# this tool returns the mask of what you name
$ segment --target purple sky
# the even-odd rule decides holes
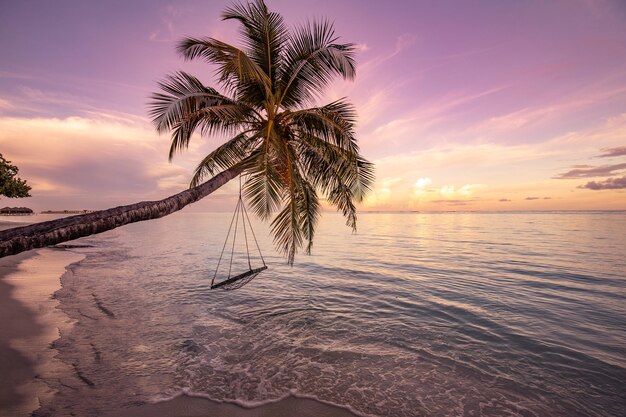
[[[363,208],[402,210],[465,210],[626,209],[626,151],[626,97],[626,3],[618,0],[388,2],[267,0],[268,7],[282,13],[290,26],[323,16],[333,20],[341,40],[359,44],[357,79],[354,83],[337,82],[326,92],[325,101],[348,95],[359,111],[358,135],[364,155],[377,165],[377,183]],[[3,201],[0,205],[29,205],[35,209],[98,208],[163,197],[186,187],[193,167],[221,138],[197,138],[188,152],[167,163],[168,137],[155,134],[146,116],[146,101],[165,74],[184,68],[212,86],[212,68],[202,63],[185,63],[175,54],[174,45],[182,36],[210,36],[237,44],[237,25],[220,21],[219,14],[231,1],[60,1],[4,1],[0,9],[0,152],[22,168],[20,174],[33,185],[32,199]],[[197,204],[196,210],[231,210],[233,185]]]

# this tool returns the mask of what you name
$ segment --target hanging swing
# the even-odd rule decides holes
[[[220,255],[214,275],[211,282],[211,289],[220,288],[226,290],[232,290],[240,288],[250,282],[261,272],[267,269],[265,262],[248,216],[242,196],[241,187],[241,175],[239,181],[239,196],[224,245]],[[235,246],[240,218],[243,229],[247,257],[248,271],[231,276]],[[227,278],[220,280],[216,280],[219,268],[232,231],[233,233],[231,252]],[[252,268],[251,258],[249,249],[248,238],[248,229],[250,230],[263,265],[257,268]]]

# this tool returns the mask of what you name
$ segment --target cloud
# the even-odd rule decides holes
[[[620,145],[626,136],[626,113],[622,113],[617,115],[605,118],[601,124],[582,130],[571,132],[555,137],[544,144],[546,148],[562,154],[571,154],[576,151],[585,152],[591,151],[590,144],[593,144],[593,151],[596,151],[598,146],[610,148]],[[626,90],[623,94],[626,95]]]
[[[1,111],[9,109],[12,107],[10,102],[1,98],[0,99],[0,112],[3,112]]]
[[[385,205],[370,204],[367,208],[402,209],[427,209],[431,199],[467,199],[458,192],[463,183],[458,183],[460,177],[469,183],[485,183],[485,189],[475,190],[474,194],[486,199],[472,205],[491,209],[524,208],[531,204],[539,204],[552,207],[572,207],[559,204],[578,204],[577,207],[600,208],[604,206],[623,207],[623,203],[614,203],[598,196],[591,206],[588,199],[590,194],[578,189],[572,194],[572,185],[551,178],[566,171],[579,170],[567,175],[591,175],[600,164],[588,163],[589,158],[600,153],[599,149],[611,149],[623,145],[626,134],[626,112],[617,116],[600,119],[595,125],[579,130],[555,135],[545,141],[518,144],[514,142],[498,143],[494,138],[487,136],[466,143],[463,137],[444,134],[438,135],[413,135],[425,141],[415,141],[414,148],[390,150],[390,143],[395,140],[393,135],[378,143],[375,135],[367,134],[362,142],[366,156],[376,156],[376,148],[380,147],[391,154],[372,158],[381,177],[403,177],[408,180],[393,187],[391,194],[380,199]],[[435,185],[428,185],[421,191],[415,187],[415,180],[425,177],[432,178]],[[623,176],[619,172],[612,175],[596,171],[597,179],[590,176],[589,180],[600,180],[610,177]],[[525,196],[535,196],[541,200],[545,196],[552,196],[551,200],[540,202],[524,201]],[[498,202],[503,193],[513,202]],[[573,188],[585,182],[578,179]],[[572,162],[563,168],[563,160]],[[434,203],[429,208],[438,209]],[[617,165],[607,161],[607,165]]]
[[[401,53],[416,43],[417,38],[416,34],[406,33],[397,37],[392,52],[377,56],[371,60],[361,63],[359,66],[360,77],[374,74],[376,69],[383,64]],[[364,52],[370,49],[369,45],[362,43],[355,45],[360,52]]]
[[[445,196],[452,195],[455,193],[455,187],[452,185],[445,185],[441,187],[439,191],[440,193],[441,194]]]
[[[81,116],[92,119],[99,118],[113,118],[133,123],[139,122],[144,123],[149,119],[145,117],[100,107],[100,103],[91,98],[63,92],[45,90],[24,86],[17,84],[15,95],[6,95],[3,103],[0,107],[0,114],[6,117],[17,117],[24,118],[25,114],[31,119],[35,119],[62,115]],[[137,93],[145,95],[145,90],[138,86],[122,83],[95,79],[91,80],[78,78],[73,80],[69,78],[61,83],[74,86],[86,83],[92,88],[100,87],[105,90],[118,89],[123,89],[127,92],[132,89]],[[34,82],[45,82],[45,77],[33,78]]]
[[[149,34],[149,41],[156,42],[170,42],[176,39],[175,32],[176,32],[175,28],[174,21],[183,17],[189,11],[173,5],[169,5],[159,11],[162,16],[161,20],[163,27],[157,30],[153,31]]]
[[[389,187],[402,181],[404,179],[400,177],[394,177],[392,178],[386,178],[382,180],[382,183],[384,187]]]
[[[505,198],[501,198],[503,199],[500,199],[497,201],[502,202],[511,202],[512,200]]]
[[[101,208],[107,204],[117,204],[140,199],[150,199],[163,197],[175,190],[182,190],[188,187],[192,166],[199,159],[198,151],[193,148],[176,159],[175,163],[167,163],[168,137],[157,135],[148,124],[131,117],[123,117],[117,114],[94,114],[89,117],[37,118],[0,117],[0,149],[20,166],[20,173],[33,187],[33,202],[47,208],[51,197],[59,198],[63,196],[67,205],[78,205],[83,208]]]
[[[449,199],[445,200],[435,200],[431,201],[432,203],[441,204],[445,204],[459,206],[467,205],[473,203],[472,201],[466,200],[452,199]]]
[[[364,202],[366,207],[371,207],[383,205],[387,203],[390,199],[392,195],[392,188],[403,181],[403,178],[399,177],[386,177],[381,180],[377,180],[372,190],[368,194]]]
[[[621,164],[606,165],[597,167],[585,168],[577,168],[564,173],[558,175],[553,178],[560,179],[585,178],[606,176],[613,175],[618,172],[626,169],[626,163],[619,163]]]
[[[602,149],[603,153],[599,155],[596,156],[599,157],[609,157],[626,156],[626,146],[619,146],[621,147],[607,148]]]
[[[461,112],[470,104],[484,99],[489,96],[499,93],[509,87],[508,85],[500,85],[495,87],[468,92],[456,92],[445,95],[434,100],[427,101],[403,113],[394,113],[386,120],[381,122],[368,136],[367,141],[381,143],[387,148],[389,145],[389,138],[393,138],[395,144],[400,145],[414,141],[416,136],[423,135],[434,130],[438,127],[449,125],[450,120],[456,112]],[[380,112],[380,107],[376,110]]]
[[[603,102],[609,101],[626,94],[626,87],[616,88],[614,86],[594,85],[582,89],[573,94],[563,97],[558,100],[540,105],[526,107],[495,116],[489,118],[472,127],[479,132],[512,132],[519,129],[538,125],[557,120]]]
[[[594,190],[607,190],[622,189],[626,189],[626,176],[619,178],[610,178],[603,181],[595,182],[597,181],[592,181],[578,187],[579,188],[584,188]]]
[[[404,172],[411,172],[429,170],[436,170],[444,168],[448,170],[463,170],[477,167],[488,168],[503,166],[507,166],[546,156],[542,151],[526,146],[504,146],[496,144],[477,144],[469,145],[458,143],[448,143],[443,146],[417,151],[399,153],[374,160],[377,169]]]
[[[415,187],[420,189],[424,189],[424,188],[432,183],[432,179],[427,177],[422,177],[417,180],[415,184]]]
[[[484,188],[486,186],[483,184],[465,184],[457,190],[458,194],[465,196],[470,196],[478,189]]]
[[[531,201],[536,200],[542,199],[539,197],[526,197],[525,200]]]
[[[397,55],[399,53],[415,44],[417,39],[417,35],[410,33],[406,33],[397,37],[396,40],[395,47],[393,55]]]
[[[439,189],[439,193],[445,196],[461,195],[462,196],[471,196],[475,190],[485,187],[483,184],[465,184],[457,189],[454,185],[444,185]]]
[[[492,117],[484,121],[478,123],[474,128],[479,131],[508,131],[522,128],[523,127],[540,123],[547,117],[555,112],[555,108],[551,107],[549,108],[525,108],[504,114]]]

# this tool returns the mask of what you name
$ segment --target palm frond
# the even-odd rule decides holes
[[[299,135],[300,143],[299,149],[303,152],[300,156],[302,162],[306,164],[306,172],[311,174],[316,179],[311,181],[319,185],[320,189],[328,191],[327,187],[334,183],[323,176],[326,174],[334,175],[348,186],[356,202],[361,202],[372,187],[375,179],[374,170],[374,165],[363,157],[357,152],[343,149],[313,135],[304,135]]]
[[[337,75],[347,79],[354,79],[356,72],[355,54],[356,50],[355,45],[348,43],[343,44],[337,43],[338,39],[335,35],[332,23],[326,20],[322,20],[300,26],[295,29],[285,50],[285,57],[279,84],[280,98],[278,102],[281,107],[288,108],[311,102],[320,95],[323,90]]]
[[[257,216],[264,220],[269,219],[274,212],[280,207],[284,185],[280,172],[276,169],[275,156],[272,155],[272,148],[267,148],[262,144],[254,154],[254,159],[251,159],[250,167],[246,171],[248,177],[243,186],[244,195]]]
[[[274,87],[280,61],[281,53],[289,35],[288,31],[280,14],[269,11],[267,7],[262,0],[246,3],[237,3],[226,9],[222,15],[223,20],[238,20],[242,26],[242,38],[249,56],[264,70]]]
[[[223,103],[232,102],[230,99],[222,95],[214,89],[206,87],[195,77],[181,71],[170,75],[164,80],[158,83],[161,89],[165,93],[154,93],[151,97],[152,101],[148,103],[149,109],[148,113],[151,117],[156,129],[160,133],[170,130],[172,126],[182,119],[187,114],[205,106]]]
[[[359,149],[355,135],[354,128],[356,121],[356,112],[353,105],[344,99],[340,99],[324,106],[299,110],[288,113],[288,122],[292,125],[292,129],[304,132],[305,134],[319,137],[344,149],[357,153]]]
[[[319,204],[318,197],[313,186],[305,180],[301,178],[286,195],[284,207],[273,220],[271,224],[271,230],[277,249],[286,256],[289,264],[293,264],[295,256],[299,248],[303,246],[305,240],[307,243],[305,250],[308,255],[311,252],[315,230],[319,217]]]
[[[342,149],[319,138],[309,136],[300,140],[298,150],[298,160],[308,180],[312,184],[325,195],[329,203],[336,206],[346,218],[348,226],[356,230],[356,209],[354,202],[362,201],[367,191],[369,191],[374,180],[373,165],[357,154]]]
[[[277,247],[287,258],[288,263],[291,265],[293,264],[297,248],[302,246],[304,237],[300,225],[300,217],[297,205],[297,200],[291,197],[288,202],[272,221],[271,226],[271,231],[274,238],[274,242]]]
[[[220,171],[235,168],[244,175],[243,194],[253,211],[262,219],[271,220],[271,230],[275,244],[291,265],[300,249],[311,252],[320,210],[319,192],[344,215],[349,226],[356,229],[356,202],[362,201],[374,182],[373,165],[361,156],[355,133],[356,113],[354,106],[344,99],[307,109],[336,76],[351,80],[355,75],[355,45],[348,43],[340,43],[329,20],[315,21],[288,31],[281,15],[269,10],[263,0],[240,0],[223,12],[222,19],[238,21],[243,44],[240,48],[212,38],[185,38],[178,45],[178,50],[187,60],[202,59],[215,66],[217,79],[225,93],[206,87],[196,78],[183,72],[175,73],[159,84],[162,91],[153,95],[149,111],[158,132],[171,132],[170,160],[174,153],[187,147],[192,134],[197,130],[203,135],[223,135],[230,139],[212,151],[197,165],[190,186],[194,186]]]
[[[271,81],[266,72],[242,50],[229,44],[210,38],[199,39],[195,38],[185,38],[179,44],[177,50],[189,61],[200,57],[212,64],[216,64],[219,81],[231,91],[241,93],[243,88],[253,86],[257,91],[257,96],[250,96],[248,101],[252,103],[262,100],[271,95]],[[239,100],[247,98],[239,94]]]
[[[319,215],[319,203],[315,188],[301,173],[297,152],[292,145],[293,141],[283,141],[283,147],[284,151],[280,157],[286,159],[280,166],[286,170],[283,180],[284,185],[283,200],[283,209],[272,222],[271,228],[275,243],[278,248],[287,258],[289,263],[293,264],[294,258],[299,248],[307,241],[306,253],[310,253],[313,243],[313,239]]]
[[[169,156],[170,161],[176,152],[186,148],[194,131],[200,126],[203,134],[222,133],[229,133],[243,123],[256,120],[259,116],[253,108],[245,104],[231,99],[221,94],[214,89],[205,86],[196,78],[182,71],[169,76],[159,84],[164,93],[156,93],[152,95],[152,100],[149,104],[149,113],[158,132],[172,131],[172,141]]]
[[[319,200],[315,188],[309,182],[302,178],[301,183],[301,201],[300,205],[303,216],[302,228],[304,237],[308,242],[305,251],[306,254],[311,254],[316,227],[319,219],[319,206],[320,208]]]
[[[214,175],[220,171],[228,169],[242,162],[252,154],[252,150],[258,145],[259,140],[258,136],[253,133],[253,130],[248,130],[237,135],[211,152],[199,163],[194,172],[190,187],[194,187],[200,184],[208,175]]]

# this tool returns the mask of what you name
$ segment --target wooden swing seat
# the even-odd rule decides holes
[[[266,265],[257,240],[255,235],[243,201],[241,190],[242,188],[240,175],[239,193],[239,197],[231,220],[226,238],[212,279],[210,289],[220,288],[226,290],[232,290],[240,288],[248,283],[252,280],[260,273],[268,268]],[[243,230],[247,259],[249,270],[234,276],[230,277],[235,247],[235,242],[237,238],[237,231],[240,218]],[[226,279],[216,282],[218,271],[234,225],[234,230],[230,258],[230,262]],[[264,266],[257,268],[252,268],[248,238],[248,230],[250,231],[262,262]]]
[[[229,289],[233,289],[238,288],[244,284],[249,282],[257,275],[264,270],[268,268],[267,266],[263,266],[258,268],[247,271],[223,281],[219,282],[215,284],[210,287],[212,289],[223,287]],[[234,286],[233,284],[238,283],[241,282],[241,285]]]

